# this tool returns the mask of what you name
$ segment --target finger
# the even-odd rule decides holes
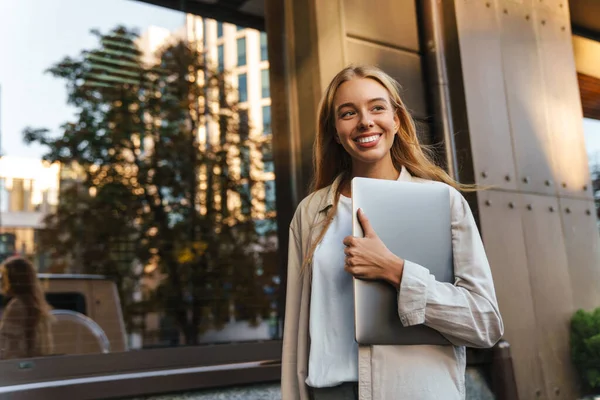
[[[371,237],[376,236],[376,234],[371,225],[370,222],[361,208],[359,208],[358,211],[358,218],[362,228],[365,237]]]
[[[355,242],[355,238],[352,236],[348,236],[344,238],[343,243],[346,246],[353,246]]]

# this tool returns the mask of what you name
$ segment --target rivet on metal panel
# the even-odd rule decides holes
[[[511,179],[510,175],[506,175],[505,178],[505,179],[508,183]]]
[[[571,214],[571,212],[570,208],[566,207],[568,208],[565,208],[565,212],[569,214],[570,212]]]
[[[547,186],[551,186],[552,182],[553,181],[547,180],[545,180],[545,185]]]
[[[532,210],[532,205],[530,204],[528,204],[527,207],[528,210]]]
[[[588,215],[591,215],[591,211],[589,210],[590,209],[586,210],[585,214],[586,212],[586,215],[590,216]]]
[[[483,178],[487,178],[487,176],[488,176],[486,172],[485,171],[481,173],[481,175]]]
[[[513,209],[515,205],[514,204],[513,202],[509,202],[508,207],[509,205],[509,208]]]
[[[490,200],[486,200],[484,204],[487,206],[491,206],[491,201]]]
[[[552,206],[550,206],[549,209],[550,212],[554,212],[555,210],[556,209]]]
[[[529,177],[523,177],[523,179],[522,179],[525,184],[529,183],[530,179]]]

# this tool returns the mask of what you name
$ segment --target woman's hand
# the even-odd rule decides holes
[[[396,256],[388,249],[375,232],[361,209],[358,209],[358,218],[364,233],[364,238],[359,238],[352,236],[348,236],[344,239],[343,243],[346,247],[344,251],[346,256],[345,261],[345,270],[357,278],[371,280],[384,280],[392,284],[395,288],[399,288],[402,277],[404,265],[404,260]]]

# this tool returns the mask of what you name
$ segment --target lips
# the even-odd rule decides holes
[[[381,136],[383,135],[380,134],[364,134],[354,139],[354,141],[359,147],[366,148],[372,147],[376,146],[379,141]]]

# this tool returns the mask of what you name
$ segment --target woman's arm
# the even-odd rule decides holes
[[[491,271],[480,235],[467,201],[455,190],[452,214],[452,234],[455,284],[438,282],[427,268],[405,260],[398,293],[398,311],[402,324],[406,326],[424,324],[440,332],[453,344],[474,347],[491,347],[502,337],[504,329],[496,298]]]

